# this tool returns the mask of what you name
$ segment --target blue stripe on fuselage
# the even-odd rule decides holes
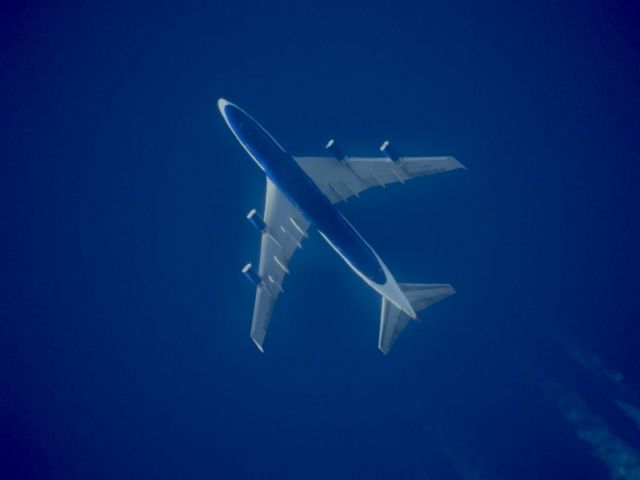
[[[224,113],[231,128],[244,146],[265,171],[267,175],[289,200],[295,206],[326,236],[337,250],[362,274],[375,283],[382,285],[386,283],[386,276],[376,255],[359,234],[347,221],[291,156],[254,120],[250,116],[234,105],[228,103],[224,108]]]

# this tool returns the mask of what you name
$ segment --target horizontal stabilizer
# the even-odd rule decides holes
[[[384,354],[388,353],[399,335],[407,325],[410,319],[407,315],[393,304],[383,297],[382,301],[381,318],[379,338],[379,348]],[[398,284],[415,311],[418,312],[439,301],[455,293],[455,291],[451,285],[447,284]]]

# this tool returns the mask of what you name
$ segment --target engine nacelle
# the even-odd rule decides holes
[[[246,217],[249,221],[258,231],[263,232],[267,231],[267,226],[264,220],[260,214],[255,210],[257,209],[252,209],[247,215]]]
[[[338,161],[342,161],[346,158],[339,146],[338,146],[334,140],[335,139],[330,139],[326,145],[325,147]]]
[[[250,262],[242,270],[242,272],[245,276],[253,285],[257,287],[262,283],[262,279]]]
[[[389,141],[387,140],[381,145],[380,150],[387,157],[394,162],[399,162],[400,158],[395,151],[395,150],[391,145]]]

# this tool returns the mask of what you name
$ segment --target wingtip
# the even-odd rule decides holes
[[[467,170],[467,167],[459,161],[456,157],[452,156],[451,158],[458,164],[459,168],[466,170]]]
[[[256,346],[261,353],[264,353],[264,349],[262,345],[255,339],[252,338],[253,341]]]

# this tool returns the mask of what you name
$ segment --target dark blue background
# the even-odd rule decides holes
[[[548,478],[640,478],[640,422],[631,413],[640,407],[639,322],[640,39],[638,14],[623,2],[608,1],[546,2],[348,2],[205,2],[188,6],[145,4],[122,6],[93,2],[22,3],[4,6],[0,36],[0,242],[0,476],[4,478]],[[250,208],[264,206],[264,178],[227,129],[214,104],[221,95],[247,109],[293,154],[322,154],[325,141],[334,136],[349,154],[372,155],[387,137],[405,154],[454,154],[468,169],[369,192],[342,209],[402,282],[451,282],[459,293],[423,314],[423,325],[410,325],[387,358],[376,349],[380,301],[315,233],[295,258],[261,355],[248,338],[254,292],[239,272],[244,263],[258,259],[258,237],[243,217]]]

